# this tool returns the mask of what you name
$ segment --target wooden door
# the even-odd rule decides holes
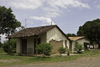
[[[34,54],[36,54],[36,48],[35,50],[36,46],[37,45],[39,45],[41,43],[41,39],[39,38],[37,38],[37,43],[36,45],[36,37],[34,40]],[[38,53],[39,53],[39,52],[38,51]]]
[[[22,39],[22,54],[27,54],[27,39]]]

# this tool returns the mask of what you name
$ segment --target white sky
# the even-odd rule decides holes
[[[76,34],[78,30],[79,26],[83,25],[86,21],[91,21],[95,19],[100,18],[100,0],[0,0],[0,5],[2,6],[6,6],[7,8],[11,7],[15,16],[16,16],[17,20],[21,22],[24,27],[25,25],[25,19],[27,19],[27,27],[33,27],[45,25],[50,25],[51,23],[52,20],[53,24],[55,24],[59,26],[63,32],[67,34],[68,33],[74,33]],[[3,37],[2,40],[4,40],[4,36],[1,37]]]

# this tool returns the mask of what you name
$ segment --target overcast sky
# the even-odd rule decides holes
[[[27,19],[26,24],[27,22],[27,27],[33,27],[46,25],[50,25],[52,21],[52,23],[58,25],[63,32],[67,34],[68,33],[74,33],[76,34],[78,30],[79,26],[83,25],[86,21],[91,21],[95,19],[100,18],[100,0],[0,0],[0,5],[3,6],[7,7],[8,9],[10,6],[13,11],[14,15],[15,15],[17,20],[21,22],[24,27],[25,25],[25,19]],[[2,40],[4,40],[4,36],[2,36]]]

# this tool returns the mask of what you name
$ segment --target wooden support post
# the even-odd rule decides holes
[[[10,39],[9,37],[8,44],[8,54],[10,54]]]

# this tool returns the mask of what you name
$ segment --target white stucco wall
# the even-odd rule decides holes
[[[79,44],[90,43],[90,41],[84,38],[84,39],[77,40],[76,42],[81,43]]]
[[[34,54],[34,39],[37,37],[30,37],[26,38],[27,40],[27,52],[30,53]],[[41,43],[46,43],[46,33],[40,35],[36,38],[40,38],[41,39]]]
[[[54,27],[54,28],[48,31],[47,34],[47,43],[49,43],[49,41],[53,40],[51,39],[58,41],[63,40],[63,47],[65,47],[65,40],[67,40],[66,46],[67,45],[69,48],[69,40],[63,35],[65,34],[61,34],[63,33],[56,27]]]
[[[25,39],[27,39],[27,53],[34,53],[34,37],[30,37]]]
[[[67,46],[69,50],[70,42],[67,38]]]
[[[38,38],[41,38],[41,43],[46,43],[46,33],[39,35]]]
[[[84,47],[84,43],[90,43],[90,41],[84,38],[83,39],[77,40],[78,41],[72,41],[72,52],[74,52],[74,50],[75,42],[82,44],[83,44],[83,48]],[[84,50],[83,49],[83,51],[84,51]]]
[[[34,39],[37,37],[26,37],[28,38],[24,38],[22,39],[27,39],[27,53],[31,53],[34,54]],[[16,52],[16,53],[20,53],[21,54],[22,50],[21,52],[22,46],[21,48],[22,44],[21,39],[17,39]],[[41,43],[46,43],[46,33],[43,34],[38,36],[37,38],[41,38]]]
[[[49,41],[53,39],[58,41],[62,40],[66,40],[66,37],[61,33],[57,27],[54,27],[54,28],[48,31],[47,34],[47,43],[49,43]]]
[[[21,39],[17,39],[16,44],[16,53],[19,53],[20,55],[21,51]]]

